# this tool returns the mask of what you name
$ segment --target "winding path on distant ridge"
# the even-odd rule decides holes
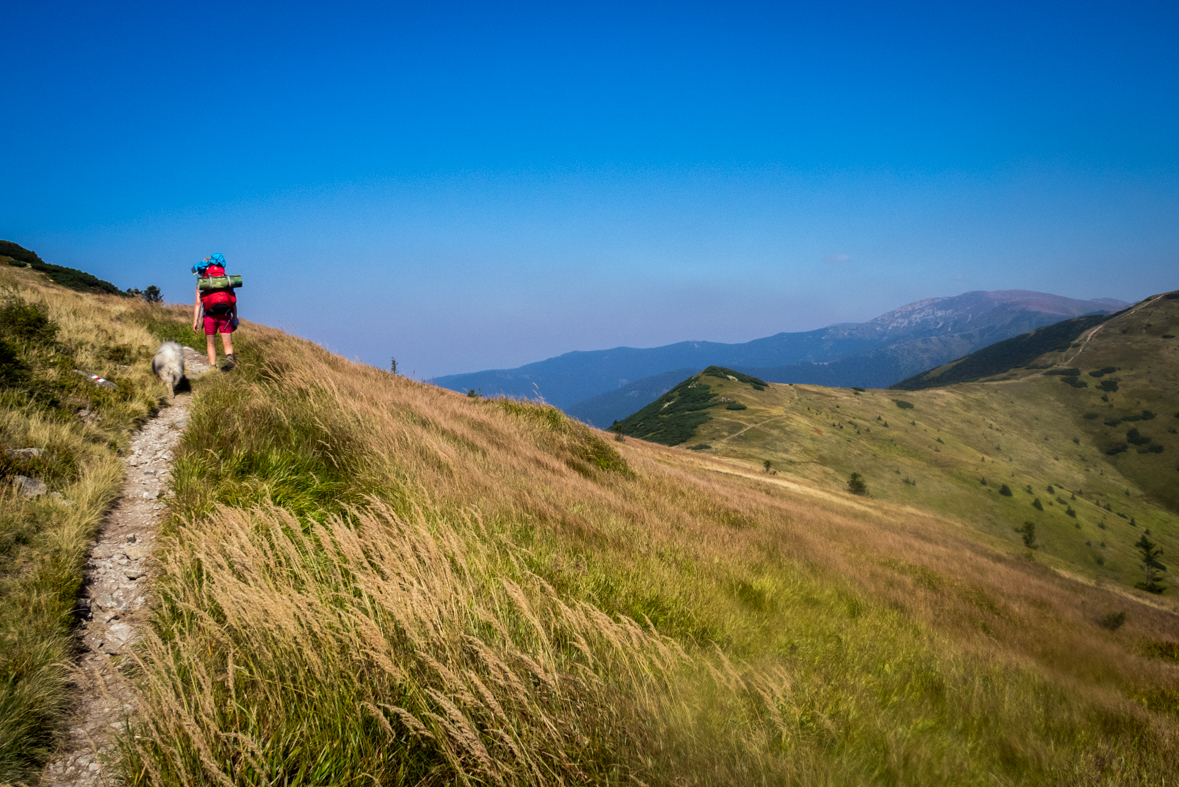
[[[41,787],[112,787],[120,782],[114,769],[115,735],[124,730],[137,709],[137,692],[123,671],[132,662],[126,655],[148,620],[148,591],[159,522],[166,504],[159,499],[166,489],[173,458],[173,450],[187,426],[191,393],[177,395],[131,440],[131,452],[125,459],[126,477],[118,500],[106,517],[91,550],[76,613],[79,619],[76,635],[82,653],[74,668],[75,712],[64,740],[42,773]],[[189,348],[183,348],[188,377],[197,378],[211,369],[205,358]]]

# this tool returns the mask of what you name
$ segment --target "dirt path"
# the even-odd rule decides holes
[[[130,662],[125,655],[149,617],[149,587],[158,525],[166,505],[162,498],[167,486],[175,447],[187,424],[191,393],[179,394],[132,439],[130,454],[125,460],[126,478],[118,501],[109,512],[91,552],[77,609],[79,620],[77,632],[82,654],[75,668],[76,711],[65,741],[43,771],[41,787],[92,787],[118,784],[117,776],[111,765],[114,753],[114,737],[136,713],[136,691],[123,672]],[[209,371],[207,360],[185,347],[185,363],[190,379]]]

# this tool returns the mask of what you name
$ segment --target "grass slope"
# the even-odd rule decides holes
[[[78,294],[48,282],[44,275],[26,268],[0,266],[0,784],[37,783],[42,765],[69,715],[67,665],[72,653],[72,615],[90,542],[108,505],[117,494],[123,473],[117,454],[128,445],[128,433],[155,408],[165,390],[146,368],[157,341],[144,326],[155,315],[152,307],[126,298]],[[15,482],[21,476],[45,482],[47,493],[34,498],[23,497]],[[97,386],[74,370],[98,374],[114,383],[113,387]]]
[[[1170,555],[1179,554],[1179,523],[1176,494],[1179,483],[1179,343],[1167,337],[1179,332],[1179,299],[1165,295],[1152,298],[1043,355],[1018,360],[1035,368],[994,369],[1000,381],[906,392],[775,385],[762,393],[732,382],[712,383],[711,395],[745,403],[745,411],[713,410],[713,419],[694,430],[691,440],[712,454],[738,460],[744,467],[763,471],[767,460],[773,468],[841,491],[851,471],[865,475],[874,496],[946,515],[1015,550],[1021,549],[1020,526],[1034,522],[1041,555],[1057,559],[1056,567],[1131,586],[1142,580],[1140,554],[1133,544],[1146,532]]]
[[[1000,344],[908,382],[919,388],[955,382],[960,368],[976,369],[995,380],[1018,380],[1042,374],[1074,389],[1072,393],[1059,391],[1054,394],[1082,434],[1111,459],[1118,471],[1170,510],[1179,513],[1179,389],[1179,291],[1154,296],[1108,320],[1090,327],[1052,348],[1037,342],[1035,333],[1009,341],[1044,350],[1038,357],[1000,352]],[[1069,322],[1079,325],[1091,317]]]
[[[466,397],[349,362],[277,331],[254,327],[240,334],[241,375],[217,376],[199,388],[173,476],[174,522],[160,561],[160,614],[141,651],[146,716],[124,743],[124,775],[129,784],[321,783],[686,784],[1160,784],[1179,777],[1179,680],[1171,663],[1179,632],[1173,603],[1069,578],[947,518],[897,502],[849,497],[815,482],[742,470],[739,463],[593,431],[540,404]],[[688,397],[680,419],[711,415],[697,430],[735,426],[729,416],[784,415],[784,407],[823,402],[822,422],[855,398],[916,421],[942,392],[912,393],[914,409],[902,411],[883,393],[825,392],[756,384],[718,370],[681,389],[668,407]],[[874,495],[885,490],[877,474],[868,474]],[[652,433],[672,427],[650,414]],[[160,311],[183,325],[183,310]],[[1046,377],[1037,384],[1074,390]]]
[[[983,378],[1001,375],[1019,367],[1032,364],[1045,353],[1066,351],[1073,342],[1084,333],[1110,319],[1109,315],[1090,315],[1061,322],[993,344],[983,349],[895,384],[890,388],[902,390],[917,390],[979,380]]]
[[[0,262],[6,262],[11,266],[26,267],[47,275],[51,281],[66,288],[82,292],[103,293],[127,297],[128,293],[121,291],[114,285],[87,272],[44,262],[36,253],[26,249],[13,242],[0,240]]]

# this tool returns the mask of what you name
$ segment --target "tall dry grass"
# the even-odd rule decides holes
[[[133,784],[414,783],[956,783],[1159,784],[1178,774],[1174,667],[1136,653],[1143,639],[1179,641],[1175,611],[1069,580],[1037,563],[981,543],[954,522],[871,501],[798,494],[763,481],[710,472],[698,457],[633,441],[617,444],[539,404],[472,399],[354,364],[272,330],[253,327],[239,335],[242,376],[212,381],[200,391],[175,472],[174,533],[162,559],[161,612],[142,661],[149,716],[127,745],[126,776]],[[1127,625],[1111,632],[1095,624],[1102,614],[1125,609]]]
[[[72,610],[77,599],[90,542],[98,530],[103,515],[117,495],[124,474],[117,453],[128,444],[130,433],[155,407],[164,390],[146,366],[156,343],[139,318],[149,307],[112,296],[88,296],[52,285],[41,274],[0,264],[0,307],[4,314],[35,318],[44,329],[23,334],[11,325],[0,325],[0,335],[7,352],[0,366],[0,418],[0,784],[35,783],[72,710],[67,666],[74,654]],[[45,482],[48,494],[26,499],[12,483],[18,475]],[[117,382],[116,388],[97,387],[74,369],[99,374]],[[38,448],[38,456],[13,455],[9,450]]]

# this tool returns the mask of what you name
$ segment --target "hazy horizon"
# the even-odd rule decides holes
[[[422,377],[517,366],[575,350],[655,346],[688,340],[734,342],[870,319],[909,302],[977,290],[1028,289],[1085,300],[1107,296],[1130,302],[1179,286],[1179,72],[1173,47],[1179,12],[1173,5],[791,6],[628,5],[352,6],[213,4],[108,8],[41,4],[8,9],[1,170],[9,186],[0,197],[0,236],[35,250],[48,262],[84,269],[123,287],[159,286],[169,301],[192,303],[191,263],[219,251],[244,278],[242,317],[289,329],[347,356]]]

